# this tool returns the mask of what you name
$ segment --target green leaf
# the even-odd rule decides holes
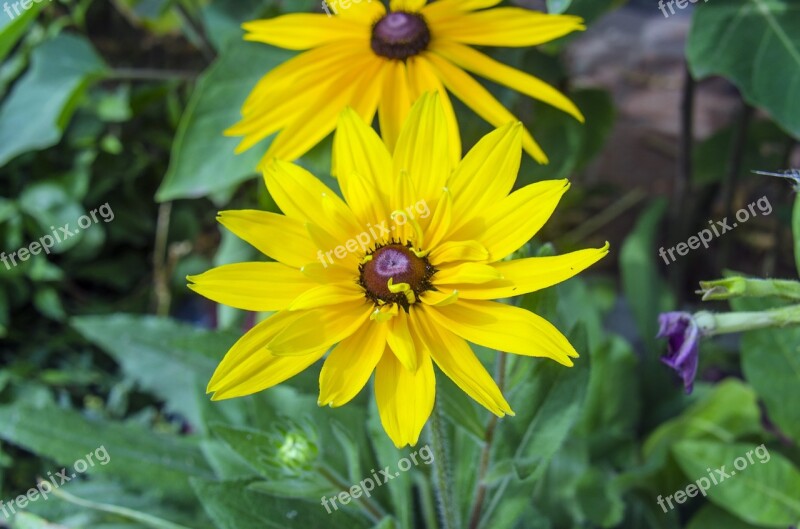
[[[800,24],[800,5],[790,0],[727,0],[723,2],[702,3],[696,8],[687,46],[687,56],[692,73],[697,79],[720,74],[734,83],[749,103],[766,109],[778,123],[794,136],[800,139],[800,100],[795,96],[800,85],[800,34],[796,29]]]
[[[570,6],[572,0],[547,0],[547,9],[548,13],[555,14],[560,14],[565,12]]]
[[[40,11],[45,5],[44,3],[35,3],[28,9],[18,15],[12,11],[15,15],[12,19],[7,12],[0,13],[0,60],[4,60],[9,52],[17,42],[24,34],[30,24],[37,16]]]
[[[329,514],[320,501],[308,502],[300,500],[271,497],[248,489],[249,483],[240,481],[215,482],[198,479],[192,479],[192,487],[209,516],[219,529],[304,529],[313,528],[340,529],[366,529],[370,526],[365,519],[355,514],[351,514],[352,510],[340,508]]]
[[[51,523],[44,519],[33,514],[21,511],[14,517],[11,525],[11,529],[67,529],[63,526]]]
[[[39,46],[32,52],[31,67],[16,84],[0,110],[0,167],[16,156],[29,151],[42,149],[55,145],[59,140],[79,100],[92,80],[100,76],[106,71],[106,67],[86,38],[65,34],[61,35]]]
[[[690,521],[685,529],[705,529],[714,528],[737,529],[763,529],[764,526],[758,526],[747,523],[719,508],[713,505],[707,505],[696,514]]]
[[[708,469],[719,469],[731,475],[707,490],[709,500],[745,521],[752,524],[783,528],[800,523],[800,500],[796,494],[800,489],[800,471],[787,459],[776,452],[764,453],[765,449],[747,444],[732,444],[703,441],[684,441],[675,445],[672,450],[678,462],[690,481],[708,480]],[[753,462],[748,461],[748,453]],[[714,471],[715,478],[720,475]]]
[[[269,140],[260,143],[241,155],[233,153],[240,139],[223,136],[223,131],[240,120],[240,107],[261,77],[278,65],[291,57],[289,52],[258,43],[236,42],[226,48],[215,63],[201,78],[182,117],[173,146],[169,168],[156,197],[158,201],[201,197],[220,191],[229,191],[238,184],[256,174],[256,165],[266,150]]]
[[[88,454],[96,452],[102,445],[108,456],[106,465],[96,464],[88,468],[88,473],[102,473],[116,476],[140,488],[161,490],[180,497],[186,497],[189,477],[213,477],[200,451],[191,439],[157,434],[140,428],[98,420],[90,420],[75,411],[53,407],[35,408],[28,406],[8,406],[0,408],[0,438],[40,455],[54,460],[70,469],[77,460],[86,460]]]
[[[205,432],[208,419],[234,418],[240,414],[238,410],[243,404],[239,401],[212,403],[205,393],[205,388],[219,360],[238,337],[238,333],[208,331],[162,318],[119,314],[111,316],[90,316],[71,319],[71,325],[89,340],[104,350],[120,364],[125,374],[144,389],[165,400],[170,410],[181,414],[198,431]]]

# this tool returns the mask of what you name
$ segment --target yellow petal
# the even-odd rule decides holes
[[[388,328],[387,324],[370,322],[359,329],[351,336],[340,343],[333,349],[324,363],[320,376],[320,394],[318,404],[324,406],[338,407],[345,404],[354,398],[365,385],[380,359],[386,348],[386,336]]]
[[[464,339],[476,344],[500,351],[528,356],[550,358],[566,366],[572,366],[571,357],[578,357],[577,353],[565,337],[551,324],[537,315],[524,309],[490,301],[459,300],[458,303],[441,307],[433,307],[427,311],[433,321]]]
[[[432,23],[444,18],[457,16],[461,16],[463,12],[467,12],[492,7],[500,3],[503,0],[439,0],[437,1],[428,3],[422,10],[422,14]]]
[[[437,291],[430,290],[422,293],[419,300],[427,305],[438,306],[445,306],[457,302],[460,293],[456,290],[451,288],[447,289],[441,288]]]
[[[475,355],[468,344],[461,338],[447,330],[433,325],[427,313],[431,310],[423,306],[421,309],[412,311],[411,323],[413,331],[421,336],[427,350],[441,370],[460,388],[472,398],[491,412],[501,417],[514,414],[494,380]]]
[[[606,244],[603,248],[582,250],[559,256],[530,258],[499,262],[492,264],[502,276],[503,280],[481,284],[457,284],[452,287],[458,289],[462,298],[487,300],[517,296],[549,287],[562,282],[576,275],[606,256],[610,246]]]
[[[440,154],[449,152],[449,129],[440,98],[437,93],[426,93],[414,104],[398,140],[394,153],[394,174],[396,179],[402,172],[407,172],[413,183],[413,187],[418,196],[408,198],[414,200],[422,199],[429,201],[439,197],[452,169],[452,158]],[[396,209],[406,207],[410,203],[400,203]]]
[[[421,355],[419,369],[414,373],[405,368],[387,348],[377,366],[375,381],[375,394],[381,422],[386,432],[398,449],[408,445],[416,445],[421,431],[432,411],[435,398],[435,378],[430,355]]]
[[[378,110],[381,134],[389,149],[393,153],[402,126],[406,119],[411,108],[411,102],[406,65],[403,61],[384,61],[383,66],[385,71],[383,78],[383,96]]]
[[[298,270],[279,263],[269,262],[249,262],[224,265],[210,270],[202,274],[186,278],[194,284],[187,285],[190,289],[209,299],[222,304],[247,311],[276,311],[284,309],[296,298],[316,285]]]
[[[517,250],[533,237],[551,216],[563,195],[569,187],[568,180],[550,180],[534,183],[514,192],[488,211],[483,218],[476,218],[453,236],[463,238],[478,238],[490,253],[490,262],[496,262]]]
[[[338,5],[341,0],[327,0],[327,4],[329,5],[329,9],[343,19],[357,21],[369,29],[380,18],[386,13],[384,5],[378,0],[373,1],[363,0],[359,3],[351,2],[347,9]]]
[[[247,395],[261,391],[282,382],[304,370],[324,355],[326,349],[321,349],[302,356],[288,357],[276,357],[266,350],[266,344],[288,324],[300,317],[302,313],[281,312],[265,320],[249,331],[233,345],[217,368],[206,390],[214,393],[213,400],[227,399]]]
[[[303,50],[329,43],[344,40],[353,40],[369,37],[369,28],[362,24],[346,19],[319,14],[293,13],[269,19],[251,21],[242,25],[243,29],[249,32],[245,35],[244,40],[260,42],[282,48],[296,50]]]
[[[490,255],[486,247],[474,240],[468,240],[466,241],[448,241],[435,248],[429,255],[430,262],[435,266],[448,262],[465,261],[485,261],[489,259]]]
[[[303,312],[299,310],[300,317],[283,328],[267,345],[269,351],[278,356],[294,356],[306,354],[321,348],[327,348],[353,334],[360,326],[366,322],[374,306],[362,299],[354,302],[343,303],[334,308],[327,307]]]
[[[446,285],[447,286],[467,284],[482,284],[503,279],[503,275],[492,265],[470,262],[453,266],[445,267],[438,271],[433,278],[434,285],[438,287]]]
[[[390,11],[418,12],[420,10],[425,6],[427,0],[391,0],[390,5]]]
[[[453,231],[477,215],[484,214],[484,210],[496,204],[507,196],[513,187],[520,168],[523,128],[520,122],[512,122],[483,137],[467,154],[455,170],[448,183],[448,187],[453,195]]]
[[[452,196],[449,189],[445,188],[442,192],[442,194],[436,203],[436,207],[425,234],[424,239],[424,244],[426,248],[437,248],[449,232],[452,221]]]
[[[448,134],[447,139],[451,158],[450,163],[453,168],[461,158],[462,151],[460,133],[456,115],[449,97],[445,88],[432,65],[427,59],[425,53],[407,59],[409,81],[412,101],[417,100],[426,93],[437,93],[446,119]]]
[[[217,219],[220,223],[242,240],[247,242],[264,254],[284,264],[298,268],[314,260],[318,251],[314,244],[309,238],[303,222],[276,213],[254,210],[232,210],[220,212]]]
[[[399,310],[397,316],[388,321],[389,330],[387,336],[387,342],[393,353],[405,368],[415,373],[418,368],[418,355],[413,338],[409,329],[408,318],[408,314],[403,310]]]
[[[440,39],[446,39],[472,45],[510,47],[535,46],[551,41],[573,32],[586,29],[580,17],[569,15],[554,15],[521,8],[509,7],[488,10],[449,19],[435,25],[436,36]]]
[[[306,290],[292,301],[286,308],[289,310],[305,310],[334,305],[352,303],[364,298],[364,290],[357,284],[348,282],[344,283],[314,286],[313,288]]]
[[[496,127],[501,127],[512,121],[517,121],[516,117],[510,112],[487,90],[483,86],[461,69],[453,64],[448,60],[432,52],[427,57],[436,69],[445,86],[458,98],[485,120]],[[523,134],[523,147],[538,163],[547,163],[547,158],[545,154],[526,129]]]
[[[487,56],[467,46],[450,41],[440,40],[435,43],[434,51],[462,68],[533,98],[542,101],[575,117],[578,121],[583,122],[584,118],[577,106],[563,94],[543,81],[521,71],[494,60]]]
[[[305,169],[293,164],[276,160],[265,169],[264,176],[270,195],[285,214],[289,217],[317,225],[341,244],[353,235],[362,230],[352,212],[336,193],[331,190]]]

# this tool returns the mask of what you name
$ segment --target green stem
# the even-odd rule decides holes
[[[716,314],[706,311],[699,312],[694,315],[694,319],[705,336],[711,336],[723,334],[735,333],[773,327],[782,327],[792,325],[800,325],[800,304],[770,310],[757,312],[733,312]]]
[[[700,282],[701,290],[697,292],[703,295],[703,300],[725,300],[740,297],[780,297],[795,300],[800,300],[800,282],[791,280],[765,279],[755,279],[738,277]]]
[[[435,489],[440,507],[442,520],[441,529],[458,529],[460,525],[457,518],[457,513],[453,503],[453,497],[450,485],[447,456],[441,416],[438,405],[434,407],[428,427],[430,444],[434,453],[433,470]]]

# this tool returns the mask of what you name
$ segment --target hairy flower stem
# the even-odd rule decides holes
[[[488,471],[495,430],[498,422],[498,417],[492,414],[486,429],[484,445],[482,450],[477,479],[477,487],[469,524],[469,529],[477,529],[479,525],[481,512],[486,495],[487,487],[484,481],[486,474]],[[500,390],[502,393],[505,379],[506,361],[507,357],[505,353],[499,353],[496,368],[495,379]]]
[[[454,506],[454,502],[450,484],[450,476],[442,421],[439,406],[434,407],[428,427],[429,440],[434,453],[433,470],[434,486],[438,501],[442,520],[441,529],[459,529],[458,513]]]
[[[766,279],[756,279],[736,277],[700,282],[701,290],[696,293],[703,294],[703,300],[723,300],[741,297],[780,297],[795,300],[800,300],[800,282],[792,280]]]
[[[772,327],[782,327],[792,325],[800,325],[800,305],[789,306],[765,311],[741,312],[733,312],[717,314],[706,311],[695,313],[694,318],[704,336],[710,336],[754,330]]]

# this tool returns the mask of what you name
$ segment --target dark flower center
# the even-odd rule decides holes
[[[426,49],[431,39],[430,31],[424,18],[419,14],[403,12],[391,12],[376,22],[372,30],[371,47],[376,54],[390,59],[403,60],[420,53]]]
[[[422,293],[434,289],[430,280],[436,270],[430,263],[426,257],[419,257],[410,246],[394,242],[387,245],[379,247],[367,255],[360,267],[360,283],[366,291],[366,296],[377,305],[397,303],[407,311],[411,304],[417,301]]]

